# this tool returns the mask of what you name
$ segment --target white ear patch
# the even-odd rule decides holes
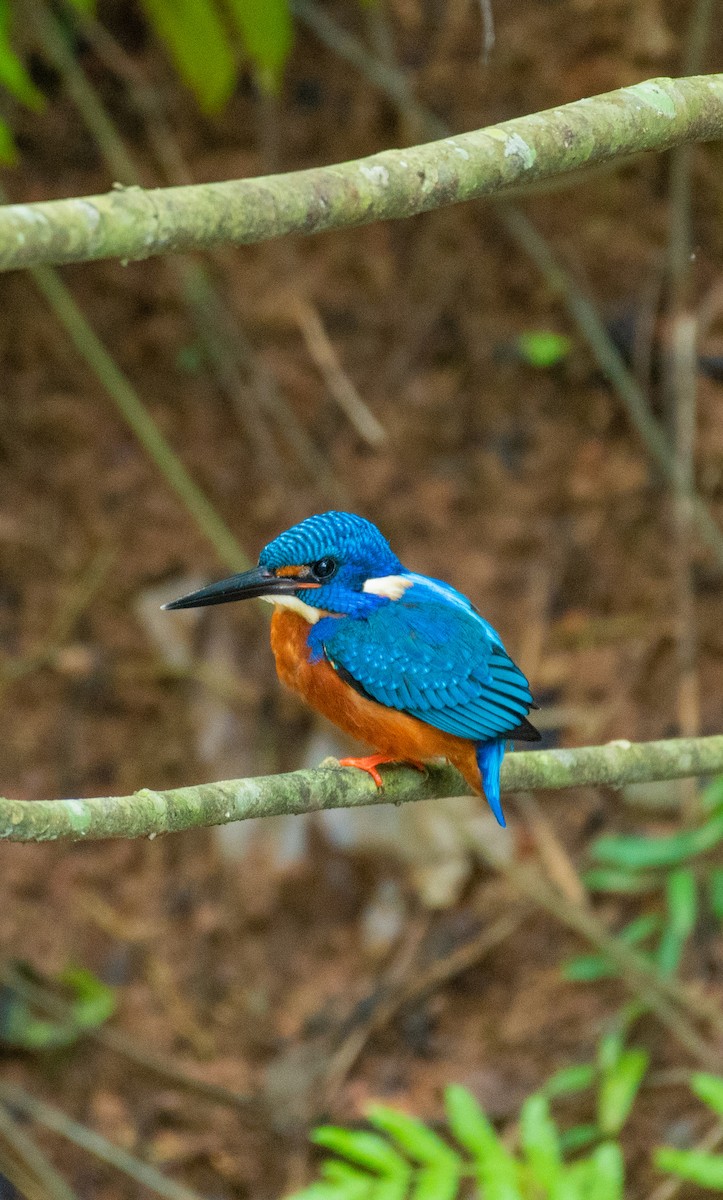
[[[319,620],[322,615],[322,611],[307,604],[296,596],[290,595],[271,595],[259,597],[269,603],[292,610],[302,616],[308,623],[313,625]]]
[[[395,601],[400,599],[409,587],[413,586],[415,580],[410,576],[394,575],[384,577],[374,578],[366,580],[363,586],[363,591]]]

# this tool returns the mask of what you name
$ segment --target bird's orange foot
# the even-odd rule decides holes
[[[379,754],[362,757],[346,757],[339,760],[339,766],[353,767],[363,770],[371,776],[378,789],[383,789],[383,780],[377,768],[379,765],[402,762],[406,765],[413,767],[426,775],[427,769],[423,762],[415,760],[403,760]]]

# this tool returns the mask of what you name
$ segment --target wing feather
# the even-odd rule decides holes
[[[439,583],[415,576],[415,583],[400,599],[383,605],[364,620],[349,619],[322,621],[313,630],[329,663],[361,693],[390,708],[401,710],[445,732],[475,740],[489,740],[502,737],[523,723],[533,704],[527,679],[508,656],[496,632],[459,594]]]

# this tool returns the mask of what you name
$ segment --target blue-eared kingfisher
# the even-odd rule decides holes
[[[271,643],[279,677],[315,709],[352,736],[374,747],[377,753],[368,757],[341,759],[342,765],[358,767],[370,773],[378,787],[383,787],[378,765],[407,760],[422,768],[425,760],[443,756],[455,765],[475,791],[484,794],[499,824],[505,825],[500,796],[500,768],[508,740],[537,741],[541,735],[526,718],[534,706],[527,679],[509,657],[497,632],[462,594],[446,583],[405,569],[380,531],[369,521],[355,514],[333,511],[310,517],[276,537],[260,553],[259,566],[168,603],[166,609],[184,609],[250,598],[264,598],[275,606],[271,627]]]

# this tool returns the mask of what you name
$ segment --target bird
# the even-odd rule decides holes
[[[382,789],[381,764],[406,761],[424,771],[428,761],[442,757],[454,764],[476,794],[484,795],[500,826],[506,825],[500,797],[500,769],[508,741],[539,741],[541,735],[526,717],[535,706],[527,679],[508,654],[498,633],[465,596],[448,583],[406,569],[374,523],[354,513],[333,511],[312,515],[279,535],[262,549],[257,567],[212,584],[164,605],[167,610],[187,609],[258,597],[274,604],[270,642],[280,680],[303,697],[309,705],[347,733],[374,748],[374,755],[342,758],[339,764],[364,769]]]

